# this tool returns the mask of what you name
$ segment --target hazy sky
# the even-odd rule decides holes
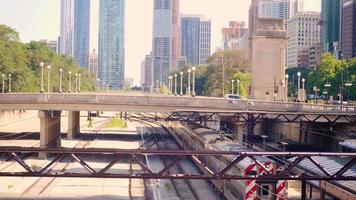
[[[20,36],[23,42],[34,40],[46,39],[53,40],[59,36],[60,28],[60,0],[0,0],[0,24],[5,24],[11,26],[20,32]],[[150,53],[151,49],[153,8],[152,0],[126,0],[126,73],[126,77],[131,77],[135,79],[135,83],[139,83],[140,73],[140,65],[142,60],[146,54]],[[180,7],[181,14],[196,14],[205,15],[206,18],[212,20],[212,52],[216,47],[221,46],[221,28],[227,25],[229,21],[233,20],[248,21],[248,8],[251,0],[181,0]],[[91,49],[97,48],[98,38],[98,5],[99,0],[91,0],[92,4]],[[305,10],[320,11],[320,4],[321,0],[305,0]]]

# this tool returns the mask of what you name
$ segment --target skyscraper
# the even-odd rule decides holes
[[[73,56],[73,38],[74,18],[74,0],[61,0],[61,8],[60,37],[60,48],[59,52],[64,55]]]
[[[334,49],[334,42],[337,42],[340,46],[341,44],[341,15],[340,11],[341,7],[341,0],[322,0],[322,6],[321,19],[322,23],[321,29],[321,33],[322,51],[325,52],[330,52],[332,53]]]
[[[343,0],[342,15],[342,37],[341,50],[344,56],[343,58],[347,59],[351,58],[356,57],[356,5],[356,0]]]
[[[245,26],[245,22],[234,21],[230,21],[229,23],[229,27],[222,28],[223,48],[224,49],[238,49],[240,40],[246,33],[247,35],[247,29]]]
[[[81,67],[88,68],[89,66],[89,44],[90,38],[89,40],[90,34],[89,35],[90,29],[90,0],[74,0],[74,35],[73,46],[74,44],[73,53],[75,58],[77,62]]]
[[[205,21],[201,16],[183,15],[181,18],[181,55],[186,57],[187,63],[192,65],[205,64],[207,59],[210,54],[211,32],[211,23],[209,20]]]
[[[177,62],[180,57],[179,32],[179,0],[154,0],[153,3],[154,12],[153,13],[153,37],[152,44],[153,66],[153,82],[156,84],[155,87],[159,87],[161,85],[167,85],[168,81],[168,76],[169,72],[175,70],[177,65]]]
[[[124,35],[125,31],[125,0],[100,0],[99,13],[99,65],[98,69],[99,79],[107,84],[112,89],[119,89],[124,86],[125,58],[125,39]]]
[[[89,71],[93,76],[94,74],[97,79],[98,77],[98,55],[95,49],[94,48],[92,53],[90,53],[89,60]]]

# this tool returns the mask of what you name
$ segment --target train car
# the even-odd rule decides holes
[[[287,181],[284,180],[275,182],[264,182],[253,180],[232,180],[228,181],[224,180],[214,180],[211,181],[215,188],[225,199],[232,200],[240,199],[251,200],[257,199],[266,200],[276,199],[281,200],[287,199]],[[189,150],[201,151],[205,150],[226,151],[247,152],[252,150],[241,145],[226,138],[218,132],[210,129],[192,126],[185,124],[185,126],[176,126],[171,128],[171,133],[176,140],[184,149]],[[264,169],[258,165],[250,158],[245,158],[230,170],[227,174],[236,175],[254,175],[267,173]],[[215,172],[219,172],[223,169],[236,158],[233,156],[221,156],[217,157],[207,156],[198,157],[207,167]],[[260,156],[255,158],[271,173],[275,173],[277,169],[277,165],[275,161],[265,157]],[[207,174],[207,169],[199,165],[201,171]]]

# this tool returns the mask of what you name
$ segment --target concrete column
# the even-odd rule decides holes
[[[246,129],[245,125],[244,123],[238,122],[237,125],[237,139],[240,144],[243,144],[243,139],[244,133]]]
[[[68,114],[68,130],[67,139],[71,140],[75,138],[80,132],[80,112],[78,111],[69,111]]]
[[[61,111],[39,111],[38,116],[40,119],[40,147],[43,148],[53,148],[53,149],[62,147],[61,146],[60,128],[61,122],[60,124],[61,116]],[[47,154],[41,153],[39,155],[40,158],[45,158]]]

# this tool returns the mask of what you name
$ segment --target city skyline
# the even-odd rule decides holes
[[[3,0],[1,4],[5,5],[0,8],[0,24],[6,24],[14,28],[20,32],[20,36],[23,42],[28,42],[32,40],[48,39],[49,40],[56,40],[60,33],[60,0]],[[144,56],[151,51],[152,45],[152,38],[153,0],[131,0],[126,2],[126,37],[126,76],[134,78],[135,84],[139,83],[140,76],[139,74],[141,61]],[[213,0],[195,0],[194,2],[187,0],[181,0],[180,9],[180,14],[192,14],[203,15],[212,20],[212,43],[211,48],[212,54],[222,43],[221,28],[225,26],[230,21],[238,20],[248,22],[248,8],[251,1],[241,0],[223,0],[219,1]],[[91,31],[90,52],[94,49],[98,49],[98,16],[99,4],[98,0],[92,0]],[[305,2],[305,10],[320,11],[320,0],[309,0]],[[212,9],[220,6],[224,5],[224,12],[219,9]],[[139,17],[137,17],[137,13],[140,13]],[[17,10],[16,14],[12,11]],[[136,4],[140,4],[139,8]],[[140,24],[139,28],[136,24]],[[144,34],[141,33],[144,29]]]

